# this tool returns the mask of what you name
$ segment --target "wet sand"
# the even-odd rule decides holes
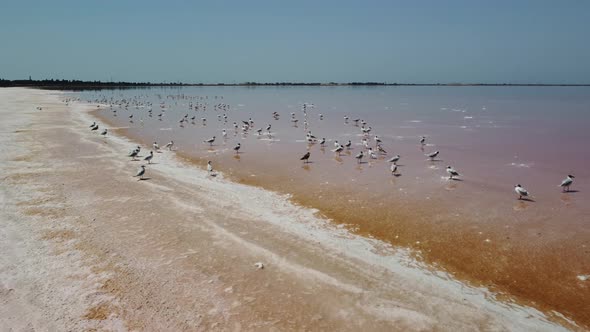
[[[413,259],[410,251],[377,240],[357,235],[319,216],[317,211],[292,204],[283,196],[259,188],[234,183],[220,176],[215,178],[168,153],[159,154],[155,164],[148,167],[148,180],[140,181],[132,177],[140,163],[124,157],[134,142],[114,136],[104,138],[87,128],[92,118],[84,104],[64,105],[62,95],[54,92],[20,89],[0,89],[1,170],[2,174],[0,232],[3,254],[0,263],[0,325],[17,330],[143,330],[448,330],[559,330],[576,326],[542,313],[533,308],[498,300],[492,292],[457,281],[443,271]],[[261,271],[253,266],[262,261],[266,266]],[[294,199],[312,205],[300,196]],[[374,233],[366,227],[359,232]]]
[[[588,199],[588,174],[584,167],[587,157],[579,152],[587,138],[581,128],[586,118],[562,120],[552,127],[556,116],[539,106],[540,115],[520,118],[501,108],[490,114],[494,106],[510,107],[510,103],[499,97],[482,109],[444,108],[431,119],[419,112],[406,118],[396,114],[368,112],[365,116],[378,134],[393,132],[397,136],[383,135],[386,148],[402,155],[399,177],[389,175],[385,157],[358,165],[352,157],[361,150],[359,128],[342,122],[341,115],[352,113],[333,110],[309,110],[309,129],[330,139],[324,149],[304,142],[305,133],[300,112],[294,107],[281,110],[281,120],[272,121],[268,107],[261,111],[263,101],[249,108],[243,105],[228,113],[231,118],[227,124],[221,123],[214,117],[222,112],[203,111],[187,113],[198,117],[196,123],[179,128],[175,120],[184,113],[182,101],[166,100],[170,107],[162,122],[147,118],[144,111],[131,108],[114,117],[106,109],[94,112],[115,127],[122,126],[119,133],[147,144],[156,139],[163,144],[172,138],[177,142],[179,154],[196,165],[203,166],[207,160],[214,160],[214,166],[234,181],[292,195],[292,202],[318,209],[322,215],[358,234],[375,238],[394,245],[412,249],[415,257],[474,285],[488,287],[508,299],[536,307],[559,319],[563,315],[587,327],[590,322],[590,287],[579,277],[587,275],[590,264],[590,206],[584,204]],[[251,133],[234,132],[230,123],[250,116],[256,120],[256,128],[272,123],[276,135],[271,139]],[[575,170],[577,191],[562,194],[556,185],[562,178],[561,167]],[[516,201],[511,189],[518,180],[533,192],[533,201]],[[333,139],[354,141],[353,147],[339,157],[331,152]],[[443,169],[450,162],[466,175],[459,181],[449,181]],[[443,152],[436,162],[426,161],[423,153],[437,149]],[[421,149],[416,140],[417,135],[430,132],[429,144]],[[296,159],[307,150],[312,151],[311,164],[303,164]],[[128,123],[126,114],[143,115],[144,122]],[[244,152],[236,156],[231,150],[235,142],[242,142]],[[290,123],[288,111],[294,111],[300,121],[297,128]],[[219,136],[212,148],[201,141],[213,135]],[[281,99],[279,89],[269,89],[270,100]],[[534,96],[552,107],[559,104],[548,97]],[[228,128],[228,140],[219,139],[220,128]],[[514,130],[527,134],[515,140]],[[201,115],[209,120],[205,126],[199,122]],[[318,121],[318,113],[324,113],[325,120]],[[570,113],[577,112],[579,105],[574,104]],[[367,89],[368,93],[377,98],[375,90]],[[228,89],[225,100],[234,92]],[[400,107],[411,107],[402,102]]]

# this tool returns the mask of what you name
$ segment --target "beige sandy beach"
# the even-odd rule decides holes
[[[101,330],[235,331],[300,330],[319,331],[456,331],[581,330],[555,312],[551,319],[533,308],[499,301],[485,289],[471,287],[412,260],[406,250],[352,234],[316,216],[313,210],[293,205],[287,198],[264,190],[208,176],[206,172],[183,163],[170,152],[156,154],[153,165],[148,165],[145,182],[133,177],[141,162],[125,157],[136,143],[110,135],[105,138],[87,128],[94,119],[88,113],[91,107],[81,104],[66,105],[60,92],[13,88],[0,90],[0,324],[2,330],[28,331]],[[263,269],[255,268],[257,261],[265,264]]]

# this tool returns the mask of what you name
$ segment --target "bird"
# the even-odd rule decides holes
[[[135,176],[135,177],[139,177],[139,180],[143,180],[143,177],[145,173],[145,165],[141,165],[140,168]]]
[[[99,129],[99,125],[97,124],[95,124],[91,129],[91,131],[95,131]]]
[[[207,170],[210,175],[213,171],[213,168],[211,163],[213,162],[209,161],[207,163]]]
[[[368,152],[369,157],[372,159],[376,159],[378,158],[377,156],[372,149],[372,148],[369,147]]]
[[[225,129],[223,129],[222,132],[222,137],[225,138],[227,137],[227,133]]]
[[[213,137],[208,139],[203,142],[208,143],[210,144],[211,147],[213,145],[213,141],[214,142],[216,137],[214,135]]]
[[[449,179],[453,179],[453,177],[461,175],[452,167],[451,166],[447,166],[446,171],[449,175]]]
[[[425,136],[421,136],[420,141],[421,144],[424,145],[425,145],[426,138]]]
[[[352,144],[351,140],[348,140],[348,141],[345,145],[346,148],[349,149],[350,149],[350,148]]]
[[[389,162],[395,164],[400,160],[400,155],[395,155],[397,156],[394,156],[391,158],[387,160]]]
[[[357,158],[358,163],[361,163],[362,159],[364,156],[363,152],[361,149],[360,153],[355,156],[356,160]]]
[[[436,158],[439,154],[439,151],[438,150],[436,151],[425,155],[433,161],[435,157]]]
[[[90,128],[94,127],[96,124],[96,122],[94,122],[88,127]]]
[[[264,264],[262,262],[258,262],[254,264],[255,267],[260,270],[260,269],[264,269]]]
[[[171,141],[165,145],[164,148],[167,148],[171,151],[174,144],[174,143],[175,142]]]
[[[517,184],[514,189],[517,194],[519,195],[519,200],[523,198],[521,197],[525,197],[529,196],[529,192],[519,184]]]
[[[306,155],[304,155],[299,159],[305,162],[303,163],[308,163],[309,161],[310,153],[309,151],[304,154]]]
[[[387,151],[385,150],[384,149],[381,145],[377,145],[377,148],[379,152],[383,154],[387,154]]]
[[[151,165],[151,161],[153,157],[153,151],[150,151],[150,154],[144,158],[144,161],[147,161],[149,165],[150,163]]]
[[[238,154],[241,147],[241,144],[240,143],[236,143],[238,144],[233,148],[237,155],[237,152]]]
[[[132,158],[132,160],[136,160],[136,158],[139,152],[139,150],[135,149],[129,153],[128,156]]]
[[[322,146],[323,147],[326,141],[326,139],[324,138],[322,138],[319,143],[321,147]]]
[[[332,150],[334,152],[338,154],[338,156],[340,156],[340,152],[344,150],[344,147],[341,145],[338,146],[338,147]]]
[[[106,128],[101,132],[102,137],[103,136],[106,136],[108,131]]]
[[[337,149],[340,145],[341,146],[337,140],[334,141],[334,145]]]
[[[158,152],[159,150],[160,149],[158,144],[156,144],[158,143],[154,141],[153,145],[152,146],[155,151]]]
[[[395,175],[397,171],[398,166],[394,163],[392,163],[390,167],[391,173],[393,175]]]
[[[572,184],[575,177],[572,175],[568,175],[567,178],[562,181],[560,185],[563,189],[563,192],[568,192],[570,191],[570,187]]]

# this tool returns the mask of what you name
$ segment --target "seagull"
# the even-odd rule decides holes
[[[99,126],[100,125],[96,124],[91,128],[91,131],[95,131],[98,130]]]
[[[425,136],[421,136],[420,142],[422,145],[426,145],[425,144],[426,137]]]
[[[96,122],[94,122],[88,127],[91,128],[95,126],[96,126]]]
[[[233,148],[237,155],[237,152],[238,154],[241,147],[241,144],[240,143],[236,143],[238,144]]]
[[[139,177],[138,181],[139,180],[143,180],[144,179],[143,177],[145,173],[145,165],[141,165],[140,168],[135,176],[135,177]]]
[[[361,149],[360,153],[355,156],[356,160],[357,158],[358,163],[361,163],[362,159],[364,156],[363,152]]]
[[[372,149],[372,148],[369,147],[368,152],[369,157],[372,159],[377,159],[377,156]]]
[[[434,161],[434,157],[435,158],[439,155],[439,151],[438,150],[436,151],[425,155],[429,158],[433,161]]]
[[[105,128],[101,133],[101,135],[106,137],[108,130]]]
[[[376,143],[376,145],[380,145],[378,144],[382,143],[382,140],[376,135],[374,136],[374,140]]]
[[[227,133],[225,129],[224,130],[223,128],[222,133],[223,138],[226,138],[227,137]]]
[[[397,155],[387,160],[389,162],[395,164],[400,160],[400,155]]]
[[[129,153],[128,156],[132,158],[132,160],[136,160],[136,158],[139,152],[139,150],[135,149]]]
[[[458,176],[460,175],[453,167],[449,166],[447,166],[446,171],[449,175],[449,179],[453,179],[454,176]]]
[[[391,164],[390,168],[392,176],[393,175],[395,175],[397,171],[398,166],[394,163],[392,164]]]
[[[216,137],[214,135],[213,137],[204,141],[205,143],[209,143],[211,147],[213,145],[213,141],[214,142]]]
[[[322,146],[323,147],[326,141],[326,139],[324,138],[322,138],[319,143],[321,147]]]
[[[525,197],[529,195],[529,192],[519,184],[518,183],[515,187],[515,191],[519,196],[518,200],[522,199],[523,195]]]
[[[387,154],[387,151],[383,149],[383,148],[380,144],[376,146],[378,147],[377,148],[379,152],[383,154]]]
[[[164,148],[167,148],[171,151],[174,144],[174,143],[175,142],[171,141],[165,145]]]
[[[334,142],[334,146],[337,148],[341,146],[337,140],[335,141]]]
[[[143,159],[146,161],[148,161],[148,164],[151,164],[151,160],[153,157],[153,151],[150,151],[150,154]]]
[[[309,151],[305,153],[306,154],[299,159],[305,162],[303,163],[308,163],[309,161],[310,153]]]
[[[344,147],[341,145],[338,146],[338,147],[332,150],[334,152],[338,154],[338,156],[340,156],[340,152],[344,150]]]
[[[352,144],[352,143],[349,139],[348,141],[345,145],[346,148],[349,149],[350,149],[350,148]]]
[[[158,142],[154,142],[152,146],[155,151],[158,152],[160,148],[158,144],[156,143]]]
[[[568,175],[567,178],[562,181],[560,185],[563,189],[563,192],[569,192],[570,189],[569,189],[573,182],[573,179],[576,178],[572,175]]]
[[[210,160],[209,162],[208,160],[207,165],[207,170],[210,175],[213,171],[213,168]]]

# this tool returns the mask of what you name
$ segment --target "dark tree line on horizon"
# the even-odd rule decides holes
[[[249,81],[241,83],[200,83],[162,82],[158,83],[148,82],[127,82],[121,81],[117,82],[89,81],[77,80],[55,79],[34,80],[30,79],[14,80],[0,79],[0,87],[24,87],[71,90],[106,89],[137,88],[160,87],[210,86],[311,86],[590,86],[590,84],[515,84],[505,83],[497,84],[475,83],[396,83],[374,82],[355,82],[341,83],[331,82],[327,83],[313,82],[268,82],[264,83]]]

